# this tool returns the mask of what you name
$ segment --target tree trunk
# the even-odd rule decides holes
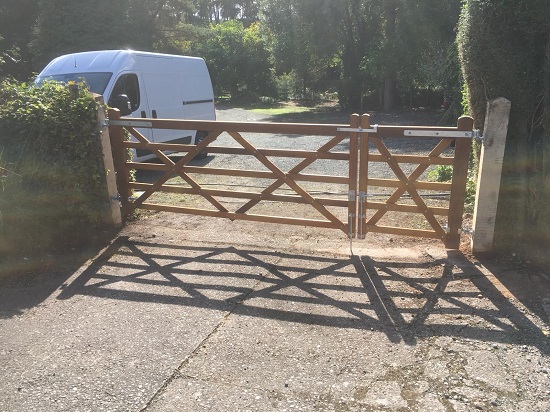
[[[384,59],[385,63],[384,68],[384,110],[389,111],[394,109],[396,104],[396,92],[395,45],[396,30],[397,10],[397,4],[396,0],[386,0],[385,17],[385,36]]]

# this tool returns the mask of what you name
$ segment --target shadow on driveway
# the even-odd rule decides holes
[[[97,258],[71,283],[64,286],[58,299],[70,299],[76,295],[86,295],[100,298],[204,308],[227,311],[233,314],[288,322],[344,328],[365,329],[383,331],[391,342],[415,345],[418,339],[434,336],[457,337],[504,344],[531,344],[547,354],[546,337],[538,326],[506,297],[479,269],[459,253],[449,252],[447,259],[429,259],[419,262],[376,260],[368,257],[332,258],[300,253],[288,253],[232,247],[182,246],[135,241],[121,236]]]

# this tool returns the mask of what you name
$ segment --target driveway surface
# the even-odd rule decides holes
[[[459,252],[447,252],[436,242],[407,240],[378,235],[354,243],[352,256],[347,238],[333,231],[168,215],[160,213],[130,224],[110,245],[75,270],[68,267],[38,276],[6,280],[0,288],[0,410],[8,412],[29,411],[404,411],[550,411],[550,350],[548,319],[542,305],[550,290],[543,275],[527,274],[467,259]]]
[[[48,411],[416,411],[550,411],[550,292],[548,273],[525,269],[517,270],[503,262],[474,259],[463,253],[447,251],[436,241],[372,235],[351,245],[343,232],[160,213],[144,215],[127,225],[105,248],[66,262],[58,260],[47,270],[0,281],[0,412]]]

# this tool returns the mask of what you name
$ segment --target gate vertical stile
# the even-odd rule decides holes
[[[467,138],[457,138],[455,141],[455,151],[453,165],[453,172],[449,205],[448,228],[449,231],[443,241],[447,249],[459,249],[460,245],[460,237],[463,217],[469,158],[471,143],[471,139]],[[457,131],[473,131],[473,118],[464,116],[458,119],[457,126]]]
[[[348,231],[350,240],[356,237],[357,233],[357,224],[354,222],[358,221],[357,204],[357,198],[358,188],[357,184],[358,168],[359,144],[358,146],[359,133],[353,132],[349,132],[349,177],[348,206]],[[358,128],[359,124],[359,114],[352,114],[350,118],[350,128]]]
[[[110,138],[117,184],[120,198],[123,219],[125,219],[130,211],[129,199],[131,196],[132,192],[129,185],[130,183],[130,172],[126,163],[127,158],[126,154],[126,150],[123,145],[124,143],[124,134],[122,126],[109,126],[109,132]],[[120,111],[117,109],[108,109],[108,119],[115,121],[120,119]]]
[[[364,132],[360,134],[360,154],[359,177],[359,215],[358,222],[359,238],[364,239],[366,234],[367,202],[368,180],[369,145],[369,134]],[[370,129],[370,115],[364,113],[361,117],[360,129]]]

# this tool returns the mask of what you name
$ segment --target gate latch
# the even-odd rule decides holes
[[[370,128],[367,129],[359,127],[360,128],[337,128],[338,133],[339,132],[345,132],[364,133],[377,133],[378,125],[377,123]]]

